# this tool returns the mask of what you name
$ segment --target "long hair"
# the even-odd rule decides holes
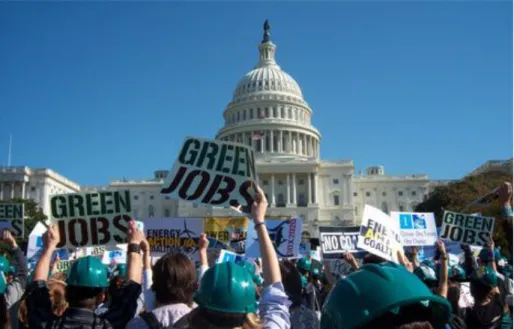
[[[258,317],[255,313],[241,314],[237,314],[237,315],[212,311],[208,311],[198,307],[190,312],[185,319],[188,324],[187,328],[194,329],[261,329],[262,325]],[[241,323],[238,325],[228,324],[228,322],[234,322],[235,318],[241,318]],[[227,324],[220,323],[226,320]],[[216,321],[216,324],[212,323]]]
[[[9,313],[7,308],[7,304],[4,293],[0,294],[0,329],[11,329],[11,323],[9,317]]]

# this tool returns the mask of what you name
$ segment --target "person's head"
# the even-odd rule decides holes
[[[207,270],[202,279],[199,289],[194,298],[198,307],[189,314],[188,321],[192,328],[237,328],[241,327],[251,329],[260,328],[259,320],[256,314],[257,306],[256,291],[252,276],[248,271],[241,266],[231,262],[216,264]]]
[[[495,272],[491,267],[483,266],[476,269],[471,276],[470,285],[470,292],[476,302],[482,302],[486,300],[492,296],[494,289],[498,284],[498,278]]]
[[[293,308],[301,305],[302,301],[302,285],[301,274],[292,262],[288,261],[281,261],[280,266],[282,280],[286,293],[292,303],[291,308]]]
[[[384,263],[386,264],[369,264],[362,266],[360,270],[349,275],[344,279],[338,281],[328,296],[322,309],[321,324],[321,329],[364,329],[379,328],[383,329],[402,328],[414,328],[441,329],[447,324],[451,314],[451,307],[448,301],[441,297],[434,295],[426,285],[414,275],[398,264]]]
[[[498,248],[494,248],[493,252],[491,253],[487,247],[485,247],[480,250],[478,257],[481,266],[487,266],[489,262],[493,261],[498,262],[502,257],[499,249]]]
[[[308,278],[312,267],[312,264],[311,260],[306,257],[305,257],[297,261],[297,264],[296,265],[299,272],[307,278]]]
[[[421,262],[420,266],[416,267],[413,272],[416,276],[430,288],[432,288],[438,285],[438,279],[436,273],[433,268]]]
[[[91,256],[85,256],[87,257],[80,258],[73,263],[68,273],[66,283],[67,283],[65,295],[70,307],[93,309],[105,300],[105,290],[108,286],[108,272],[107,268],[98,258]]]
[[[159,259],[153,267],[153,280],[152,289],[155,294],[156,301],[161,305],[180,303],[192,305],[193,299],[193,295],[197,288],[197,275],[195,265],[187,256],[181,253],[168,253]]]
[[[363,257],[362,263],[363,265],[368,264],[380,264],[386,262],[386,260],[376,255],[369,253]]]
[[[461,295],[460,283],[457,282],[449,281],[448,285],[447,298],[447,299],[450,303],[452,307],[452,312],[458,316],[460,295]]]

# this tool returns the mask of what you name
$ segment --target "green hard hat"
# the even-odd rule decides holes
[[[484,247],[480,251],[478,257],[479,258],[481,262],[486,263],[490,261],[490,258],[489,249]],[[502,257],[500,252],[498,248],[494,248],[494,258],[496,262],[500,260]]]
[[[302,288],[305,288],[308,282],[308,279],[303,275],[301,275],[301,282]]]
[[[87,257],[80,258],[74,262],[68,272],[67,279],[67,284],[71,286],[98,288],[105,288],[109,286],[108,279],[108,271],[106,266],[98,258],[91,256],[85,256]]]
[[[10,264],[8,259],[4,256],[0,256],[0,272],[4,272],[5,273],[9,271]]]
[[[298,269],[301,269],[306,271],[310,271],[312,265],[311,260],[305,257],[301,259],[297,262],[297,265],[296,265]]]
[[[244,260],[245,261],[240,261],[236,263],[241,266],[247,270],[251,275],[255,275],[255,266],[251,262]]]
[[[14,275],[16,271],[16,267],[12,265],[10,265],[8,269],[5,273],[7,275]]]
[[[448,278],[455,281],[461,282],[466,280],[466,273],[462,266],[458,265],[455,265],[448,268]]]
[[[113,273],[114,276],[126,276],[127,271],[127,267],[126,264],[118,264],[116,268]]]
[[[264,283],[264,280],[261,275],[260,275],[257,274],[253,276],[253,281],[257,286],[262,287]]]
[[[318,278],[319,278],[320,274],[320,269],[316,267],[317,268],[313,268],[311,272],[313,277]]]
[[[422,263],[419,267],[415,268],[413,272],[420,280],[426,283],[433,283],[438,281],[437,275],[433,268]]]
[[[498,284],[498,278],[494,270],[491,268],[487,266],[483,266],[478,268],[472,273],[471,277],[471,281],[476,282],[478,282],[486,285],[490,287],[496,287]]]
[[[349,275],[343,280],[338,281],[327,297],[322,310],[321,321],[321,329],[356,329],[368,325],[374,320],[390,312],[401,315],[402,307],[416,305],[428,308],[426,313],[429,318],[424,320],[430,321],[434,329],[441,329],[448,323],[451,313],[451,306],[447,300],[432,293],[429,288],[414,275],[398,264],[366,264],[357,271]]]
[[[209,310],[228,313],[236,313],[240,314],[253,313],[257,311],[257,305],[256,292],[253,277],[245,268],[232,262],[226,262],[215,265],[207,270],[202,278],[200,287],[194,297],[194,301],[200,306]]]
[[[3,272],[0,272],[0,294],[4,294],[7,287],[7,283],[4,275]],[[0,297],[3,298],[3,297],[4,296]]]

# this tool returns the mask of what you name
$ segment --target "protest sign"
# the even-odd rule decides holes
[[[248,219],[245,217],[233,217],[224,218],[218,217],[206,217],[204,223],[204,233],[206,233],[209,238],[228,247],[223,249],[233,249],[238,253],[242,254],[245,250],[246,233],[248,226]],[[212,242],[210,240],[210,247],[216,247],[213,245],[211,246]]]
[[[220,253],[220,254],[216,262],[217,263],[233,262],[235,263],[246,260],[245,259],[245,257],[237,254],[236,253],[225,250],[221,250]]]
[[[195,260],[198,260],[198,239],[203,230],[203,218],[168,218],[158,219],[152,218],[144,221],[145,228],[145,232],[150,248],[151,256],[163,255],[169,252],[180,252],[185,254]]]
[[[300,254],[301,230],[302,226],[302,219],[298,217],[293,217],[286,220],[265,220],[265,224],[278,257],[281,258],[285,258],[298,257]],[[260,257],[260,251],[257,233],[253,225],[249,225],[247,234],[246,245],[246,257],[256,258]]]
[[[397,227],[397,223],[380,210],[369,205],[365,205],[363,215],[357,247],[390,261],[398,262],[397,253],[400,249],[403,253],[403,247],[401,243],[401,236]]]
[[[342,259],[330,259],[328,260],[330,267],[331,273],[332,273],[337,276],[338,275],[345,276],[351,273],[355,270],[346,260]],[[363,261],[359,259],[356,259],[357,263],[360,265]]]
[[[2,227],[3,229],[7,228],[11,233],[15,237],[24,237],[24,203],[0,203],[0,223],[2,223]]]
[[[481,246],[486,246],[492,237],[494,231],[495,217],[488,217],[476,216],[448,211],[445,210],[441,227],[440,238],[444,240],[448,240],[470,245]]]
[[[59,260],[59,262],[57,262],[57,271],[60,272],[66,272],[70,269],[72,264],[73,264],[74,260]]]
[[[127,262],[127,256],[126,249],[124,250],[117,250],[107,251],[103,253],[102,259],[102,263],[108,265],[113,264],[111,263],[120,264],[126,264]]]
[[[311,243],[309,242],[301,242],[299,246],[299,252],[301,256],[310,256],[311,247]]]
[[[129,223],[132,219],[130,214],[132,213],[131,204],[130,192],[126,190],[124,191],[102,191],[91,193],[82,193],[58,195],[52,196],[51,201],[51,220],[59,229],[61,240],[58,245],[57,248],[66,247],[73,248],[89,246],[112,246],[125,242]]]
[[[433,246],[438,238],[434,213],[419,213],[397,212],[391,212],[390,215],[393,220],[398,223],[402,240],[402,244],[405,246]]]
[[[360,230],[360,227],[319,227],[321,251],[324,259],[341,258],[346,251],[352,253],[363,252],[357,248],[358,238]]]
[[[486,206],[490,204],[500,197],[498,193],[500,189],[501,188],[497,188],[492,191],[482,196],[468,204],[467,207],[472,206]]]
[[[190,137],[186,137],[184,144],[174,165],[163,184],[161,194],[168,194],[177,199],[216,206],[235,207],[242,205],[243,209],[249,209],[253,201],[253,183],[256,178],[255,163],[253,149],[246,145],[215,140],[209,140]]]

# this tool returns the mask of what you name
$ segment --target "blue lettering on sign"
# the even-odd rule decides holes
[[[38,236],[36,240],[36,247],[41,248],[43,247],[43,241],[41,236]]]
[[[400,214],[400,228],[403,229],[413,229],[413,225],[412,216],[409,214]]]

